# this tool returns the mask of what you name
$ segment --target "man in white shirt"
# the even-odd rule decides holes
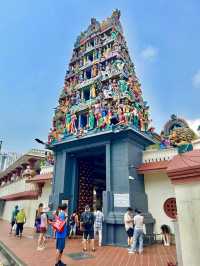
[[[135,224],[133,239],[133,243],[131,247],[127,252],[131,254],[137,251],[137,245],[139,241],[139,250],[138,250],[140,254],[143,252],[143,237],[144,233],[143,230],[144,222],[144,218],[141,214],[141,211],[140,211],[136,209],[135,212],[136,215],[134,217],[134,226]]]
[[[133,210],[130,206],[128,209],[127,207],[127,211],[124,215],[124,220],[125,228],[128,238],[128,246],[131,246],[133,237],[134,229],[133,221],[134,223],[133,216]]]
[[[95,216],[94,231],[94,233],[95,237],[98,231],[99,239],[99,246],[102,246],[102,225],[104,220],[104,216],[101,210],[99,209],[101,208],[97,208],[97,210],[94,214]]]

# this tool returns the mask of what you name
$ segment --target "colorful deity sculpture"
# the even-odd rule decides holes
[[[94,98],[92,99],[96,98],[96,85],[94,82],[91,87],[90,94],[91,98]]]
[[[109,98],[112,97],[112,87],[110,83],[108,84],[110,85],[105,85],[103,88],[103,93],[105,98]]]
[[[125,119],[126,124],[129,124],[131,117],[130,106],[127,101],[126,102],[123,108]]]
[[[80,95],[80,91],[77,91],[76,94],[76,105],[78,105],[80,103],[81,99]]]
[[[127,82],[123,79],[121,79],[118,81],[119,89],[122,95],[127,93],[128,91],[128,87]]]
[[[114,69],[117,71],[121,71],[122,73],[125,63],[120,59],[116,59],[116,60],[113,65]]]
[[[71,133],[74,133],[72,134],[77,133],[77,128],[76,124],[77,120],[77,116],[76,115],[74,111],[71,116]]]
[[[115,95],[119,95],[119,87],[117,81],[114,79],[112,82],[112,90]]]
[[[94,113],[92,109],[89,110],[88,122],[88,126],[90,130],[94,129],[95,125],[95,117]]]
[[[123,111],[120,107],[118,110],[118,116],[119,122],[117,123],[121,124],[125,124],[126,123],[126,119]]]
[[[133,125],[135,128],[138,128],[139,124],[139,120],[138,113],[137,109],[133,107],[132,111]]]
[[[92,77],[96,77],[98,74],[98,68],[96,64],[94,64],[92,68]]]
[[[66,115],[66,129],[69,134],[71,133],[71,114],[69,111]]]

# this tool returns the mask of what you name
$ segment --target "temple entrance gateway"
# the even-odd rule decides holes
[[[152,143],[151,139],[146,135],[144,135],[131,128],[119,131],[118,128],[112,130],[95,134],[88,138],[84,138],[66,141],[62,143],[57,143],[52,146],[55,156],[55,168],[53,184],[53,190],[50,199],[51,206],[56,209],[59,203],[67,201],[68,205],[69,215],[76,209],[81,213],[87,203],[91,206],[102,206],[104,214],[105,220],[103,227],[103,244],[126,245],[126,234],[124,228],[123,216],[128,206],[141,209],[145,216],[146,230],[149,235],[153,234],[153,228],[154,220],[148,211],[148,207],[147,196],[144,190],[144,183],[143,176],[139,175],[136,168],[141,164],[142,158],[142,151],[146,145]]]
[[[97,207],[103,208],[103,193],[106,189],[106,171],[105,152],[100,153],[102,154],[95,155],[95,153],[92,155],[78,158],[77,161],[77,168],[78,180],[78,196],[77,209],[79,213],[79,214],[83,212],[86,205],[89,205],[93,210]]]

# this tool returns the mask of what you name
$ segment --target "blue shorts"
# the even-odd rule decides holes
[[[57,238],[56,241],[56,249],[61,253],[62,253],[65,247],[65,238]]]

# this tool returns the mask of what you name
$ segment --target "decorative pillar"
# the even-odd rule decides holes
[[[180,237],[180,247],[182,255],[182,264],[181,261],[177,261],[180,265],[187,266],[189,265],[194,266],[199,266],[200,258],[199,246],[200,240],[200,174],[200,150],[193,150],[195,151],[188,152],[175,156],[169,164],[167,169],[167,173],[171,180],[174,185],[176,197],[177,209]]]
[[[106,191],[110,191],[111,189],[111,156],[110,152],[111,146],[110,148],[110,143],[107,143],[106,146]]]

